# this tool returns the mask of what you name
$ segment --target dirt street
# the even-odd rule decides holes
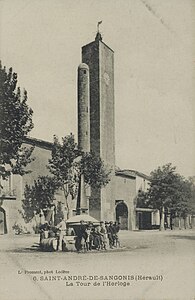
[[[13,236],[0,236],[0,300],[61,300],[65,299],[80,300],[107,300],[112,299],[123,300],[127,299],[148,300],[152,299],[157,300],[175,300],[173,299],[190,300],[195,299],[195,290],[194,286],[195,278],[195,230],[162,231],[150,231],[130,232],[124,231],[120,233],[121,249],[87,253],[65,252],[43,252],[39,251],[38,246],[39,237],[37,235]]]

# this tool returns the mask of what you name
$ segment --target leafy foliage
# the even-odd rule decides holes
[[[81,160],[80,165],[80,169],[84,176],[85,183],[94,188],[100,188],[107,185],[110,181],[109,177],[110,171],[106,169],[103,162],[101,158],[96,156],[94,153],[84,153]]]
[[[175,174],[175,170],[176,168],[171,166],[170,162],[169,164],[159,167],[151,173],[150,181],[149,183],[150,187],[147,193],[147,196],[149,200],[149,204],[153,207],[158,209],[161,211],[164,206],[165,209],[170,206],[171,202],[172,199],[175,194],[176,190],[177,174]]]
[[[72,134],[62,137],[62,144],[56,136],[54,136],[54,144],[52,152],[52,157],[49,161],[49,165],[48,167],[50,171],[54,176],[59,185],[63,191],[65,196],[67,209],[69,210],[67,198],[70,194],[74,200],[78,192],[80,176],[82,174],[84,174],[84,180],[86,184],[96,188],[100,188],[106,185],[109,181],[109,171],[107,171],[102,160],[98,157],[91,153],[84,153],[79,150]]]
[[[14,174],[18,174],[22,176],[25,174],[31,173],[31,170],[27,170],[26,168],[29,163],[35,160],[35,158],[31,156],[32,153],[34,149],[34,146],[29,148],[25,147],[21,147],[18,151],[17,159],[12,169],[12,173]]]
[[[20,87],[16,88],[17,84],[17,74],[13,72],[11,67],[7,73],[5,67],[3,68],[0,63],[0,167],[0,174],[3,178],[7,178],[9,176],[12,169],[15,166],[14,172],[22,175],[25,173],[24,168],[30,160],[30,156],[32,152],[32,148],[31,150],[22,147],[23,140],[26,135],[30,132],[33,127],[32,117],[33,113],[32,109],[27,105],[27,93],[25,89],[22,95],[20,89]],[[6,165],[11,166],[7,169]]]
[[[184,217],[191,212],[190,207],[190,203],[192,196],[192,185],[189,180],[186,179],[179,174],[175,172],[176,168],[171,166],[171,164],[167,164],[160,168],[160,167],[156,170],[151,173],[150,187],[147,193],[147,196],[149,200],[149,204],[153,207],[158,209],[161,211],[164,206],[165,211],[169,211],[175,215]]]
[[[28,222],[34,217],[34,213],[38,213],[42,209],[50,208],[52,205],[55,198],[55,193],[59,187],[55,179],[55,178],[48,176],[39,176],[37,180],[34,180],[34,185],[30,186],[31,185],[26,185],[25,187],[24,194],[24,198],[22,206],[24,212],[23,216],[26,222]]]
[[[54,135],[54,146],[52,152],[52,157],[49,161],[49,169],[61,186],[68,185],[69,192],[71,194],[74,186],[78,184],[80,174],[84,174],[85,183],[93,187],[101,187],[106,185],[109,181],[108,177],[110,172],[106,170],[103,161],[93,153],[84,153],[77,149],[77,145],[74,140],[74,136],[71,134],[61,139],[63,140],[61,145],[59,139]]]
[[[49,161],[49,165],[48,167],[50,171],[54,176],[59,185],[64,192],[66,199],[70,193],[73,199],[77,193],[75,183],[78,183],[79,177],[78,163],[74,160],[79,157],[81,153],[78,149],[76,144],[74,140],[74,136],[71,134],[62,138],[62,145],[57,136],[54,136],[54,144],[51,155],[53,157]]]
[[[191,197],[189,199],[189,210],[191,214],[195,214],[195,176],[193,176],[188,179],[190,180],[188,180],[191,192]]]
[[[140,190],[139,189],[138,194],[135,200],[136,207],[141,208],[148,208],[149,206],[148,202],[147,193],[143,192],[145,191]]]
[[[176,167],[173,167],[170,163],[160,167],[159,167],[151,173],[148,191],[146,193],[142,192],[138,195],[138,202],[141,207],[150,207],[158,209],[160,212],[160,218],[163,219],[165,213],[170,213],[172,218],[176,216],[181,217],[185,219],[188,213],[193,213],[192,205],[193,201],[193,190],[195,193],[195,188],[192,182],[186,179],[176,172]],[[161,222],[161,227],[165,225]]]
[[[172,201],[170,206],[170,210],[172,214],[177,216],[185,218],[187,215],[187,214],[191,212],[189,204],[192,196],[191,190],[191,186],[190,182],[181,176],[179,175],[177,175],[177,177],[175,181],[175,192],[172,198]]]

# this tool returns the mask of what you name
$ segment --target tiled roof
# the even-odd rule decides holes
[[[36,146],[40,148],[43,148],[47,150],[52,150],[53,144],[54,143],[50,142],[39,139],[31,137],[25,137],[23,141],[26,144],[33,145],[31,146]]]
[[[133,178],[135,179],[136,177],[135,173],[134,173],[129,170],[117,170],[119,171],[115,171],[115,175],[118,176],[128,177]]]
[[[134,170],[125,169],[123,170],[118,170],[116,171],[116,175],[121,175],[122,177],[122,175],[130,177],[134,177],[138,176],[144,179],[149,180],[150,180],[150,177],[149,176],[142,173],[138,171]]]

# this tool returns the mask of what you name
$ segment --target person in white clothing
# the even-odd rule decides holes
[[[58,250],[62,251],[63,249],[62,250],[63,239],[66,234],[66,223],[64,219],[65,218],[60,218],[60,223],[56,226],[59,231],[59,235],[58,246]]]

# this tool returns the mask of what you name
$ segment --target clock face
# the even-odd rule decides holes
[[[106,84],[106,85],[110,85],[109,84],[110,79],[109,76],[105,71],[104,76],[104,80]]]

